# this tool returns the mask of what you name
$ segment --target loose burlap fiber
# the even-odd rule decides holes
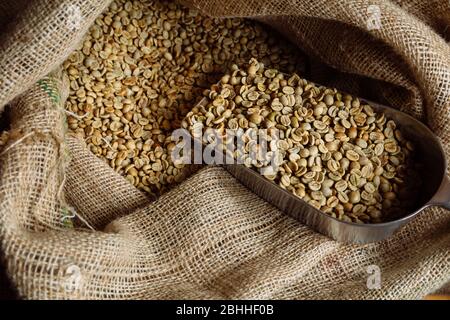
[[[52,72],[67,56],[99,13],[107,7],[109,1],[0,1],[0,106],[10,105],[10,141],[0,154],[0,248],[7,275],[21,297],[45,299],[54,298],[126,299],[161,298],[287,298],[419,298],[442,287],[450,281],[450,214],[439,208],[427,209],[392,238],[379,243],[362,246],[340,244],[315,232],[286,216],[245,188],[220,167],[205,168],[157,200],[149,199],[87,150],[83,143],[66,133],[63,105],[67,93],[64,79],[59,72]],[[276,1],[263,0],[201,1],[195,0],[188,3],[213,16],[242,16],[256,18],[278,29],[312,57],[311,79],[352,91],[365,97],[371,96],[422,119],[441,138],[448,158],[450,154],[450,49],[444,39],[446,26],[450,21],[447,1],[404,1],[374,0],[314,1],[298,0]],[[381,28],[368,31],[369,5],[377,5],[380,10]],[[372,289],[368,272],[374,265],[380,268],[381,278],[380,289]],[[66,10],[68,5],[80,7],[81,19],[76,23],[67,23],[74,9]]]

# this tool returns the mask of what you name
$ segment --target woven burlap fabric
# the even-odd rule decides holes
[[[65,134],[64,83],[58,73],[43,77],[63,61],[101,10],[105,8],[109,1],[34,1],[18,8],[12,1],[0,1],[0,7],[12,10],[0,16],[0,23],[8,26],[2,34],[0,62],[0,105],[11,103],[11,130],[13,137],[0,156],[0,247],[7,274],[23,298],[393,298],[419,298],[438,289],[450,280],[450,215],[439,208],[428,209],[391,239],[380,243],[362,246],[342,245],[318,234],[284,215],[246,189],[220,167],[206,168],[156,201],[145,196],[88,151],[82,141]],[[190,4],[214,16],[242,16],[255,17],[277,28],[314,58],[310,76],[361,94],[371,94],[424,120],[440,136],[449,157],[450,79],[449,47],[439,35],[444,33],[441,21],[448,21],[441,1],[427,7],[416,1],[403,10],[393,1],[229,1],[225,4],[214,1],[194,1]],[[365,31],[369,4],[380,5],[382,26],[380,30]],[[66,3],[80,6],[82,14],[79,28],[67,28]],[[378,265],[381,271],[381,289],[369,290],[366,285],[369,265]],[[73,226],[67,224],[66,214],[78,215]],[[323,61],[339,71],[322,66]]]
[[[100,13],[106,8],[110,1],[101,0],[51,1],[16,1],[2,0],[0,4],[1,13],[0,18],[0,25],[9,22],[5,27],[6,32],[0,34],[0,51],[3,55],[0,59],[0,68],[2,72],[0,76],[0,112],[6,103],[29,87],[40,78],[47,74],[64,60],[75,48],[82,36]]]

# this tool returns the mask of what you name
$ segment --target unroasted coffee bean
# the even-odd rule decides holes
[[[241,69],[235,64],[218,86],[214,86],[204,94],[207,101],[188,113],[182,125],[192,131],[195,126],[202,125],[222,131],[228,127],[247,129],[241,123],[249,123],[252,128],[270,128],[279,130],[280,141],[270,143],[269,152],[281,159],[277,172],[270,175],[269,179],[302,198],[311,205],[334,217],[350,222],[361,223],[377,223],[407,212],[410,201],[399,201],[399,194],[407,192],[413,199],[418,191],[420,179],[412,159],[414,147],[401,133],[394,122],[381,113],[375,112],[371,106],[350,95],[340,93],[335,89],[319,87],[296,75],[287,76],[274,69],[267,69],[263,64],[252,58],[247,69]],[[268,161],[245,161],[247,167],[258,168],[268,165]],[[245,150],[257,144],[252,137],[246,136]],[[226,106],[220,109],[213,102],[221,96],[221,105]],[[235,99],[226,98],[222,93],[226,89],[227,95]],[[223,117],[225,110],[229,110],[227,117]],[[211,115],[211,121],[205,121]]]
[[[173,130],[178,129],[183,118],[202,97],[202,91],[218,81],[228,64],[246,62],[254,56],[272,66],[291,72],[300,66],[301,57],[295,47],[255,21],[239,19],[214,19],[170,1],[150,0],[135,1],[115,0],[108,9],[97,18],[77,50],[62,64],[70,81],[70,93],[65,107],[70,113],[68,120],[68,128],[86,142],[88,147],[94,154],[103,159],[116,171],[126,177],[135,186],[150,193],[160,194],[170,186],[183,180],[190,173],[191,168],[171,159],[170,150],[174,145],[171,136]],[[221,118],[208,118],[212,125],[226,124],[230,128],[260,126],[265,116],[256,113],[247,119],[226,119],[231,110],[225,110]],[[240,103],[252,103],[260,100],[262,86],[243,97],[237,94],[236,100],[242,99]],[[226,100],[231,98],[230,91],[223,90],[213,104],[222,109]],[[288,105],[292,104],[293,89],[284,85]],[[241,78],[221,78],[224,83],[241,84]],[[125,168],[134,164],[137,175],[129,174]],[[250,75],[255,75],[258,71],[256,64],[248,70]],[[292,125],[288,116],[282,119],[285,126]]]

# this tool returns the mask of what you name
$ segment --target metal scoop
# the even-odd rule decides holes
[[[365,100],[372,106],[375,111],[382,112],[390,119],[395,121],[405,137],[414,143],[420,161],[427,170],[422,173],[423,181],[422,192],[413,211],[399,219],[383,223],[369,224],[361,224],[346,222],[334,218],[310,205],[298,197],[283,189],[276,184],[268,180],[257,172],[242,165],[224,165],[225,169],[229,172],[244,185],[259,196],[295,219],[319,232],[340,242],[364,244],[379,241],[387,238],[418,215],[422,210],[430,206],[440,206],[450,210],[450,180],[446,175],[446,169],[447,165],[443,148],[438,139],[425,125],[407,114],[391,108]]]

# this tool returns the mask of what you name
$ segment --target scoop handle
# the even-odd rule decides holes
[[[448,176],[444,176],[444,178],[438,190],[430,202],[431,205],[436,205],[447,209],[450,210],[450,180]]]

